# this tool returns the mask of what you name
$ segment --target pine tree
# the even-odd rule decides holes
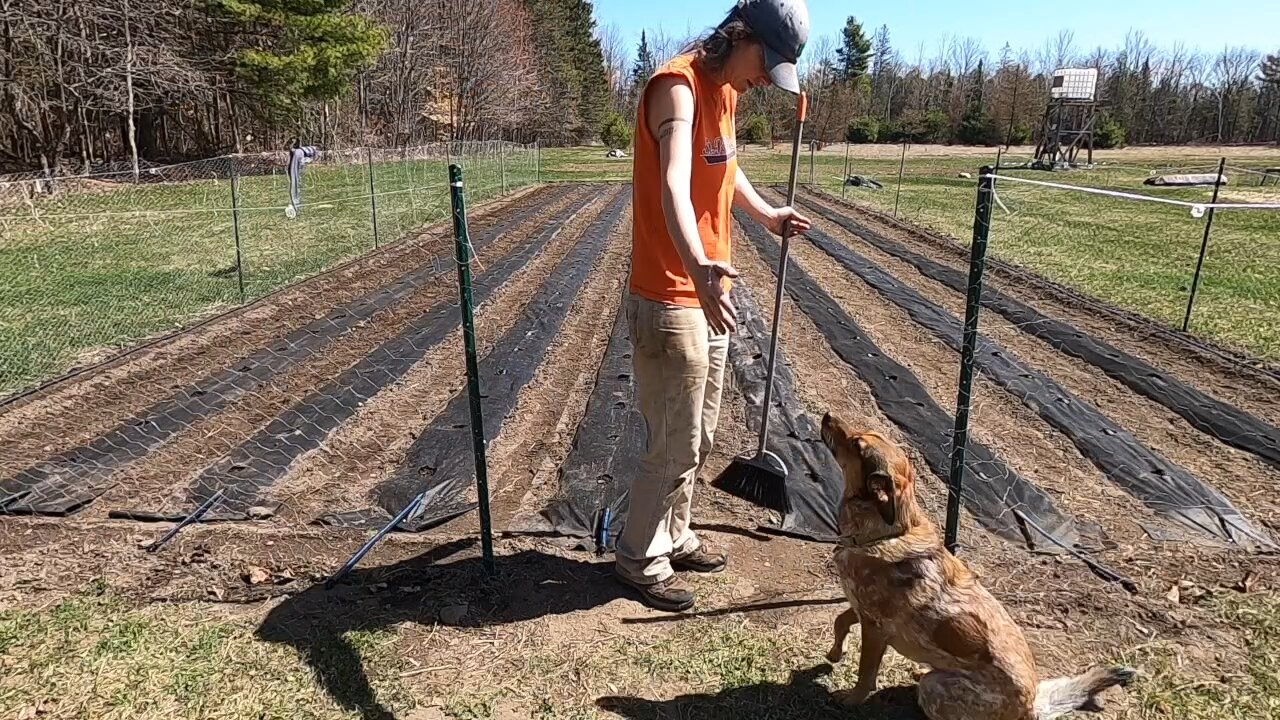
[[[647,33],[642,30],[641,40],[637,50],[637,55],[631,71],[630,80],[631,95],[629,99],[629,106],[634,113],[639,104],[645,86],[650,78],[656,71],[656,60],[647,41]]]
[[[532,16],[541,51],[540,68],[544,89],[538,132],[552,140],[580,143],[595,138],[601,129],[608,108],[609,88],[603,51],[596,33],[591,3],[586,0],[526,0],[526,6]]]
[[[872,48],[872,42],[866,36],[862,26],[854,16],[849,16],[845,26],[842,31],[842,44],[837,50],[837,56],[839,60],[839,70],[841,79],[847,83],[852,83],[866,74],[868,70]]]
[[[358,73],[374,64],[385,44],[384,32],[368,17],[348,13],[352,0],[208,0],[211,13],[230,21],[235,28],[235,43],[239,46],[232,56],[234,73],[266,106],[278,109],[293,108],[303,101],[333,99],[349,89]]]
[[[1280,53],[1266,56],[1261,65],[1260,70],[1259,81],[1280,87]]]

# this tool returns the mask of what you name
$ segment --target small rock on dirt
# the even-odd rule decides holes
[[[466,604],[459,604],[445,607],[441,610],[439,615],[441,622],[451,625],[455,625],[461,622],[465,618],[469,611],[469,606]]]
[[[252,520],[263,520],[272,518],[274,515],[273,509],[262,506],[255,506],[249,508],[247,511],[247,517]]]
[[[252,585],[261,585],[270,582],[271,578],[271,573],[266,569],[259,567],[251,567],[243,573],[242,577],[247,584]]]
[[[966,172],[962,172],[957,175],[958,178],[963,179],[973,179],[973,174]]]

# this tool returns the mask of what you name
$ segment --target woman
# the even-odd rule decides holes
[[[620,580],[638,590],[645,603],[661,610],[682,611],[694,605],[694,593],[674,575],[676,571],[719,572],[728,559],[705,549],[689,525],[695,478],[711,449],[719,413],[729,335],[736,327],[735,310],[729,296],[731,279],[738,275],[730,263],[732,207],[740,208],[775,233],[807,231],[810,221],[789,207],[773,208],[763,200],[737,166],[734,115],[740,92],[772,84],[793,93],[800,93],[796,62],[808,37],[808,12],[803,0],[742,0],[721,25],[657,71],[645,89],[637,117],[633,187],[633,246],[628,311],[638,401],[648,427],[647,454],[631,484],[627,521],[618,542],[616,571]]]

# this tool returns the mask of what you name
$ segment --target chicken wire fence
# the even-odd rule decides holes
[[[1280,172],[1264,159],[1226,159],[1223,172],[1226,182],[1216,189],[1211,181],[1192,186],[1156,186],[1149,183],[1161,175],[1215,175],[1220,161],[1172,156],[1166,163],[1099,162],[1092,167],[1052,173],[1032,170],[1032,156],[995,149],[939,150],[935,147],[913,145],[854,147],[846,160],[847,146],[835,145],[805,155],[800,180],[859,206],[968,243],[973,216],[973,193],[979,165],[996,165],[1017,176],[1157,198],[1157,202],[1135,202],[1115,195],[1047,192],[1042,188],[1010,184],[1000,194],[992,256],[1123,310],[1270,361],[1280,360],[1280,326],[1271,321],[1280,310],[1280,213],[1189,213],[1187,208],[1160,203],[1159,199],[1210,205],[1216,202],[1255,205],[1280,204]]]
[[[448,164],[463,166],[473,203],[490,199],[538,181],[538,148],[496,141],[441,143],[411,148],[320,150],[308,157],[299,174],[297,207],[293,207],[288,152],[226,156],[179,164],[71,177],[21,177],[0,182],[0,398],[73,369],[102,360],[151,337],[161,336],[254,300],[378,248],[410,237],[424,226],[446,220],[449,213]]]

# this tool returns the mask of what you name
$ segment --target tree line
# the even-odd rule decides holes
[[[0,172],[35,170],[56,173],[134,169],[141,165],[284,147],[294,140],[323,147],[408,146],[444,140],[495,139],[568,145],[601,140],[618,148],[629,144],[640,93],[648,77],[690,39],[647,30],[635,50],[616,27],[598,27],[589,0],[0,0]],[[1183,47],[1160,48],[1133,32],[1121,48],[1081,51],[1066,32],[1033,49],[1003,48],[994,56],[974,40],[951,39],[910,55],[894,46],[887,26],[869,35],[853,17],[811,44],[803,64],[814,135],[822,141],[991,143],[1031,141],[1040,127],[1054,68],[1097,67],[1104,110],[1098,135],[1101,143],[1247,143],[1280,141],[1280,55],[1267,57],[1240,47],[1209,54]],[[776,90],[746,95],[739,106],[740,141],[768,142],[788,135],[795,102]]]
[[[591,4],[585,0],[111,0],[0,0],[0,172],[40,170],[48,174],[137,168],[139,163],[165,162],[284,147],[294,140],[325,147],[404,146],[445,140],[502,139],[568,144],[596,138],[609,105],[609,88]]]
[[[1032,143],[1038,141],[1056,68],[1095,68],[1099,74],[1097,92],[1101,107],[1095,129],[1097,145],[1217,143],[1226,144],[1280,142],[1280,53],[1268,56],[1240,46],[1211,54],[1181,46],[1160,49],[1140,32],[1130,32],[1121,48],[1079,50],[1071,32],[1063,32],[1034,49],[1016,49],[1007,43],[994,56],[975,39],[948,38],[928,50],[919,47],[912,56],[894,47],[888,26],[868,34],[855,17],[848,17],[845,27],[816,39],[806,51],[802,81],[809,98],[813,137],[821,141],[954,143],[987,145]],[[637,89],[647,74],[686,43],[661,33],[645,32],[635,55],[628,60],[607,54],[615,113],[633,123]],[[744,96],[739,106],[739,142],[770,142],[788,135],[795,102],[777,90]],[[608,49],[617,31],[604,29],[603,46]]]

